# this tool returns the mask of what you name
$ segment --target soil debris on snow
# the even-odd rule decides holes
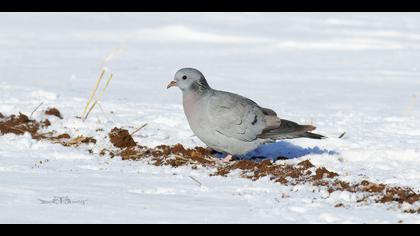
[[[315,180],[320,180],[326,178],[330,178],[330,179],[334,178],[338,176],[338,174],[333,172],[328,171],[325,167],[320,168],[316,169],[316,175],[312,178]]]
[[[1,122],[0,123],[0,131],[3,135],[4,134],[12,133],[17,135],[21,135],[27,132],[31,134],[32,136],[36,134],[42,125],[41,123],[34,120],[30,120],[27,116],[21,113],[18,116],[14,115],[12,115],[8,117],[3,117]]]
[[[182,144],[178,144],[173,146],[163,145],[158,146],[154,148],[150,148],[142,146],[129,147],[125,149],[119,153],[123,160],[141,160],[150,159],[151,164],[158,166],[168,165],[176,168],[177,167],[190,165],[193,166],[204,166],[211,167],[215,166],[216,162],[210,155],[210,151],[206,149],[201,147],[197,147],[193,149],[186,149]]]
[[[404,213],[415,214],[420,214],[420,208],[416,209],[405,210]]]
[[[47,108],[49,109],[45,111],[45,113],[46,115],[55,116],[61,119],[63,119],[63,116],[62,116],[60,111],[56,108]]]
[[[70,139],[71,137],[69,134],[65,133],[63,134],[59,135],[58,134],[57,139]]]
[[[25,115],[20,112],[18,116],[12,115],[7,117],[3,117],[0,123],[0,134],[7,134],[12,133],[18,135],[22,135],[28,132],[34,140],[44,140],[49,141],[53,143],[58,143],[64,146],[77,146],[81,144],[96,144],[96,139],[90,137],[86,137],[82,136],[72,139],[70,135],[66,133],[62,134],[58,134],[54,131],[50,131],[45,133],[40,132],[41,129],[51,126],[51,122],[47,119],[43,121],[38,121],[30,119]]]
[[[279,163],[268,160],[257,162],[250,160],[242,160],[224,163],[212,156],[212,150],[203,147],[185,148],[181,143],[172,146],[162,145],[152,148],[137,144],[127,130],[115,127],[108,135],[111,143],[120,150],[110,150],[103,148],[100,153],[101,156],[109,155],[110,157],[119,156],[124,160],[144,160],[155,166],[170,166],[175,168],[185,166],[195,169],[200,166],[216,170],[210,176],[221,176],[225,177],[232,173],[239,173],[240,177],[255,181],[265,177],[274,182],[285,185],[310,184],[317,187],[326,189],[330,194],[337,191],[345,191],[353,193],[363,193],[363,198],[357,202],[372,200],[377,203],[387,204],[392,203],[401,204],[405,203],[412,204],[420,202],[420,195],[410,188],[370,182],[366,180],[356,183],[350,183],[338,179],[339,174],[331,171],[324,167],[316,167],[309,159],[296,164]],[[55,131],[44,133],[38,132],[43,128],[50,126],[52,122],[45,120],[40,122],[30,119],[25,115],[21,113],[18,115],[0,116],[0,130],[1,134],[11,133],[21,135],[27,132],[31,134],[32,138],[38,140],[44,140],[70,147],[76,147],[82,144],[96,144],[97,140],[92,137],[80,136],[72,139],[68,133],[59,134]],[[419,214],[420,209],[403,210],[407,213]],[[93,154],[93,150],[89,149],[89,153]]]
[[[64,146],[79,146],[81,144],[96,144],[97,142],[97,140],[91,137],[79,136],[79,137],[72,139],[68,141],[66,141],[58,142]],[[68,136],[64,134],[65,139]]]
[[[379,200],[379,202],[384,203],[392,202],[405,203],[413,204],[414,203],[420,201],[420,195],[416,193],[411,189],[410,188],[396,187],[390,187],[385,189],[385,193],[383,197]]]
[[[233,171],[240,170],[241,176],[255,181],[263,177],[269,176],[268,177],[275,182],[283,184],[288,184],[295,185],[299,183],[310,182],[310,177],[314,174],[310,169],[314,167],[312,163],[308,160],[303,161],[295,165],[289,164],[280,164],[274,163],[270,160],[266,160],[259,163],[253,161],[247,160],[241,160],[225,166],[219,167],[213,176],[226,176]]]
[[[347,182],[339,180],[329,181],[325,179],[317,179],[312,183],[316,186],[320,186],[327,187],[328,191],[330,194],[337,191],[345,191],[353,193],[365,193],[365,197],[359,201],[367,201],[369,198],[374,200],[375,202],[384,204],[393,202],[401,204],[404,203],[413,204],[420,201],[420,194],[415,192],[414,190],[408,187],[392,186],[384,184],[372,183],[366,180],[354,184]]]
[[[133,147],[137,145],[136,143],[128,131],[128,130],[123,129],[115,127],[114,127],[109,134],[109,137],[111,142],[115,147],[120,148],[126,148]]]
[[[41,123],[43,128],[45,128],[51,126],[51,122],[47,119],[42,122]]]

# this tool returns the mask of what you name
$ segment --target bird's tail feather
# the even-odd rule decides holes
[[[278,140],[279,139],[283,139],[302,138],[300,137],[315,139],[322,139],[327,137],[315,133],[309,132],[316,129],[316,127],[311,125],[300,125],[294,122],[282,119],[279,127],[273,128],[268,129],[270,130],[264,130],[259,136],[259,138],[266,139]]]
[[[301,137],[313,139],[325,139],[326,137],[322,135],[314,133],[308,132],[304,132],[306,133],[303,133]]]

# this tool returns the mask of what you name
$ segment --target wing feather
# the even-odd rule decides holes
[[[210,124],[217,132],[229,137],[244,141],[252,141],[258,138],[266,126],[263,112],[257,104],[251,100],[236,94],[220,91],[215,91],[215,94],[210,97],[208,101],[208,108],[207,110]]]

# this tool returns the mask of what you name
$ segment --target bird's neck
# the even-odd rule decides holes
[[[212,89],[210,87],[209,85],[203,76],[203,78],[202,78],[201,78],[197,81],[193,82],[189,88],[188,87],[187,92],[192,93],[194,93],[200,96],[203,96]]]
[[[186,90],[188,91],[183,91],[183,102],[185,106],[185,103],[192,104],[193,104],[199,101],[203,95],[203,94],[198,91]]]
[[[183,94],[183,101],[184,109],[187,113],[187,111],[195,108],[193,107],[197,107],[197,104],[199,104],[201,99],[211,93],[212,90],[205,79],[203,78],[197,82],[194,83],[187,89],[182,90]]]
[[[204,96],[211,91],[211,89],[208,85],[204,85],[196,83],[194,83],[191,87],[182,91],[184,97],[194,97],[198,99]]]
[[[185,109],[188,109],[192,107],[197,106],[197,104],[199,104],[203,97],[205,97],[209,95],[207,94],[211,94],[212,89],[208,88],[209,89],[190,89],[182,91],[183,93],[183,104]]]

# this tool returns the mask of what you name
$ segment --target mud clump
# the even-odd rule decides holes
[[[407,203],[412,204],[416,202],[420,201],[420,194],[418,194],[411,189],[410,188],[396,187],[385,188],[385,193],[383,197],[377,201],[381,203],[397,202],[401,204],[402,203]]]
[[[96,144],[97,142],[97,140],[91,137],[84,137],[81,142],[81,143],[88,144],[93,143],[91,144]]]
[[[44,114],[51,116],[55,116],[61,119],[63,119],[63,116],[62,116],[60,111],[56,108],[50,108],[44,112],[46,113]]]
[[[111,142],[115,147],[123,149],[123,148],[127,148],[134,147],[137,145],[133,138],[132,137],[129,133],[128,130],[122,129],[116,127],[114,128],[113,128],[109,134],[109,137]]]
[[[363,189],[363,191],[369,192],[372,193],[380,193],[382,192],[386,189],[386,185],[382,184],[371,183],[371,182],[365,180],[361,182],[359,186]]]
[[[48,127],[52,125],[50,121],[47,119],[43,121],[42,120],[41,124],[43,128],[44,128]]]
[[[21,113],[18,116],[14,115],[12,115],[8,117],[3,117],[1,122],[0,120],[0,132],[3,134],[7,134],[12,133],[18,135],[22,135],[27,132],[31,134],[31,135],[35,135],[38,131],[41,126],[41,123],[34,120],[30,120],[27,116]]]
[[[316,173],[314,177],[313,175],[313,180],[320,180],[326,178],[327,178],[331,179],[336,177],[339,176],[337,173],[329,171],[324,167],[316,169]]]
[[[303,161],[297,164],[299,166],[300,166],[306,170],[311,168],[314,167],[316,167],[308,160],[304,160],[306,161]]]

